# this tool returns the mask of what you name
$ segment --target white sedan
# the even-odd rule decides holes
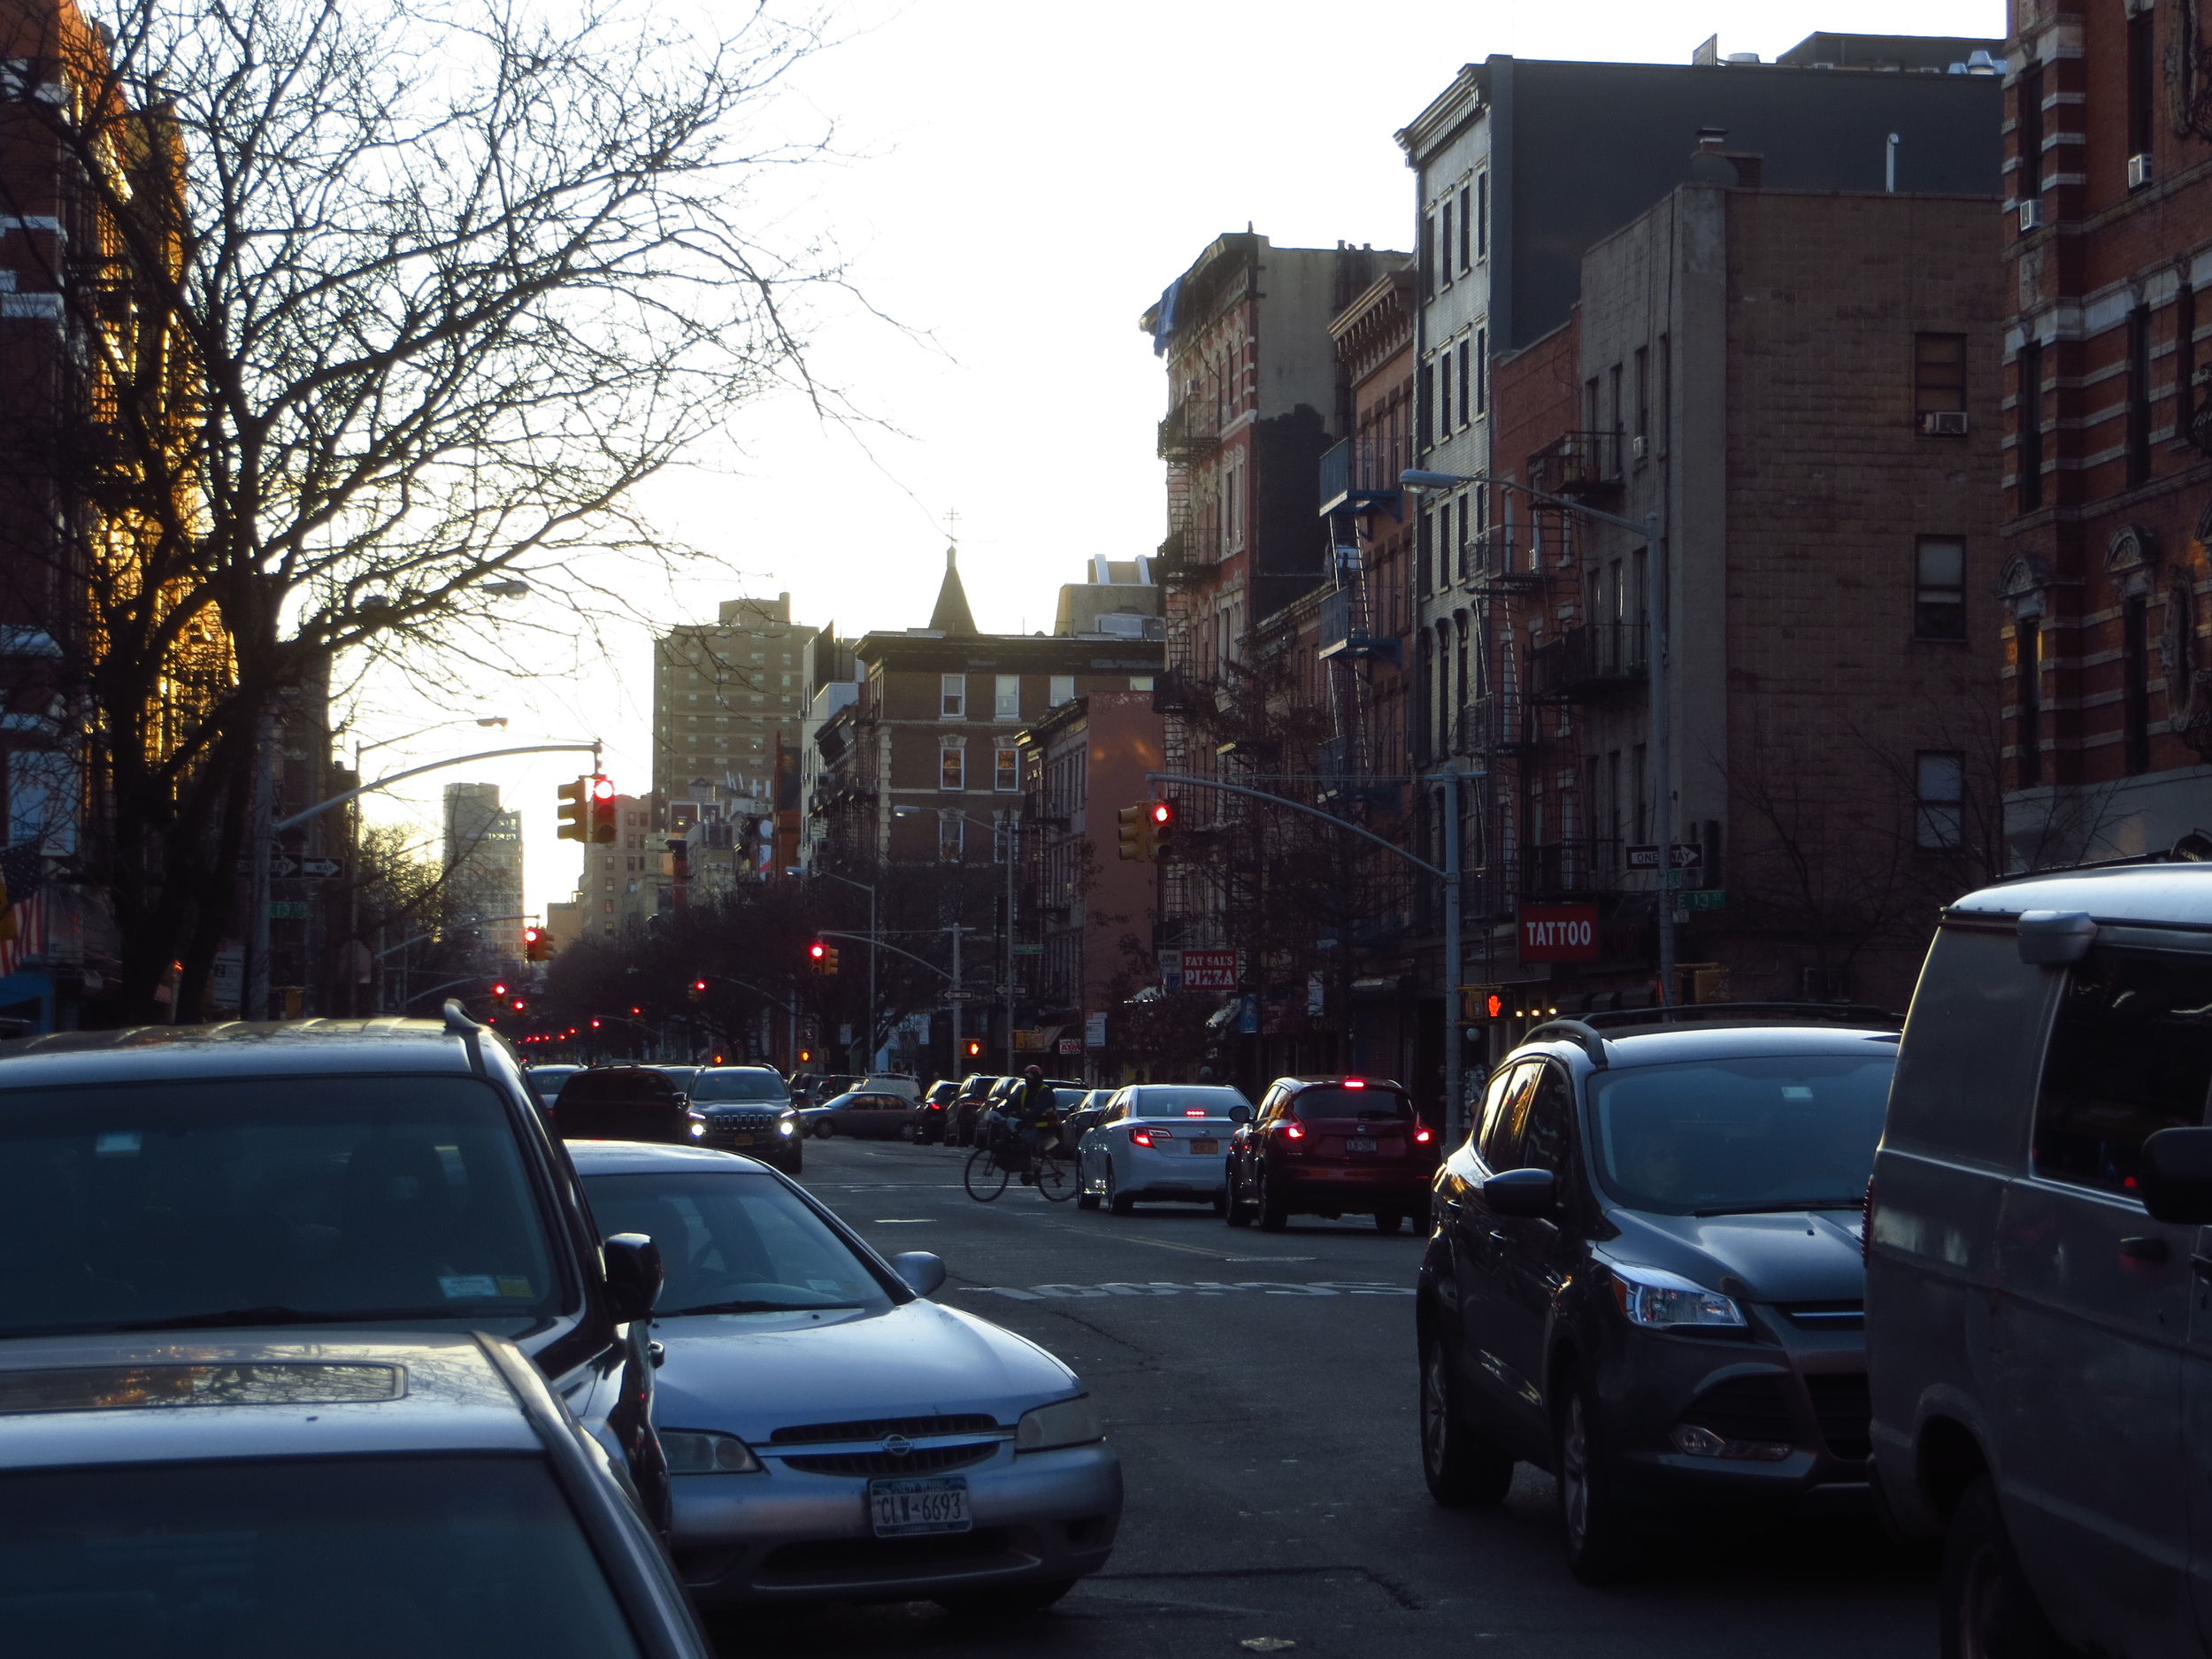
[[[1078,1206],[1094,1210],[1102,1203],[1115,1215],[1127,1215],[1140,1200],[1210,1203],[1218,1214],[1226,1209],[1225,1164],[1228,1139],[1240,1118],[1231,1116],[1237,1109],[1248,1119],[1251,1105],[1240,1090],[1221,1085],[1131,1085],[1117,1092],[1099,1122],[1085,1133],[1078,1145]]]

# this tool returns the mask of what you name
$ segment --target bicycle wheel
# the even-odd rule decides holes
[[[1056,1156],[1044,1156],[1035,1162],[1035,1185],[1039,1192],[1050,1202],[1064,1202],[1076,1195],[1077,1185],[1063,1160]]]
[[[989,1148],[979,1147],[967,1161],[964,1172],[964,1184],[970,1198],[979,1202],[994,1202],[1003,1194],[1009,1180],[1009,1172],[995,1161]]]

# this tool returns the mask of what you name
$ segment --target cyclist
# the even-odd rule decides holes
[[[1041,1066],[1033,1064],[1026,1069],[1023,1082],[1011,1091],[993,1110],[1003,1132],[1024,1148],[1023,1165],[1027,1165],[1050,1146],[1056,1138],[1059,1115],[1055,1091],[1045,1082]],[[1033,1178],[1025,1166],[1021,1177],[1025,1185]]]

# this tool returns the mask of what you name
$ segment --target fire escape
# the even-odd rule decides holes
[[[1195,379],[1187,382],[1157,429],[1157,454],[1168,465],[1168,533],[1157,552],[1152,572],[1164,589],[1166,615],[1166,660],[1154,687],[1154,710],[1164,718],[1163,748],[1166,771],[1191,772],[1194,739],[1192,718],[1210,707],[1215,695],[1196,653],[1194,626],[1198,611],[1192,589],[1211,582],[1217,553],[1201,526],[1197,509],[1197,474],[1219,445],[1219,402]],[[1210,912],[1187,864],[1172,859],[1161,864],[1161,946],[1215,943],[1210,935],[1185,937],[1189,918]],[[1213,820],[1220,798],[1206,792],[1204,799],[1191,803],[1201,813],[1192,827]]]
[[[1398,447],[1379,437],[1346,439],[1324,454],[1319,464],[1320,513],[1330,529],[1334,588],[1322,596],[1317,656],[1328,665],[1335,735],[1322,747],[1320,798],[1324,803],[1398,800],[1399,784],[1378,779],[1379,741],[1373,705],[1372,669],[1377,663],[1399,664],[1402,642],[1381,624],[1366,554],[1373,517],[1381,511],[1402,520],[1402,500],[1396,476],[1406,462]]]

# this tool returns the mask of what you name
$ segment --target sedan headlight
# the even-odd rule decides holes
[[[1085,1396],[1033,1409],[1022,1416],[1018,1425],[1015,1442],[1017,1451],[1038,1450],[1095,1442],[1104,1437],[1103,1423],[1092,1399]]]
[[[658,1435],[671,1475],[746,1472],[758,1472],[762,1466],[743,1441],[736,1437],[715,1432],[663,1430]]]
[[[1615,1298],[1624,1316],[1636,1325],[1652,1328],[1707,1327],[1744,1327],[1747,1322],[1739,1305],[1730,1297],[1705,1288],[1683,1277],[1661,1269],[1608,1263]]]

